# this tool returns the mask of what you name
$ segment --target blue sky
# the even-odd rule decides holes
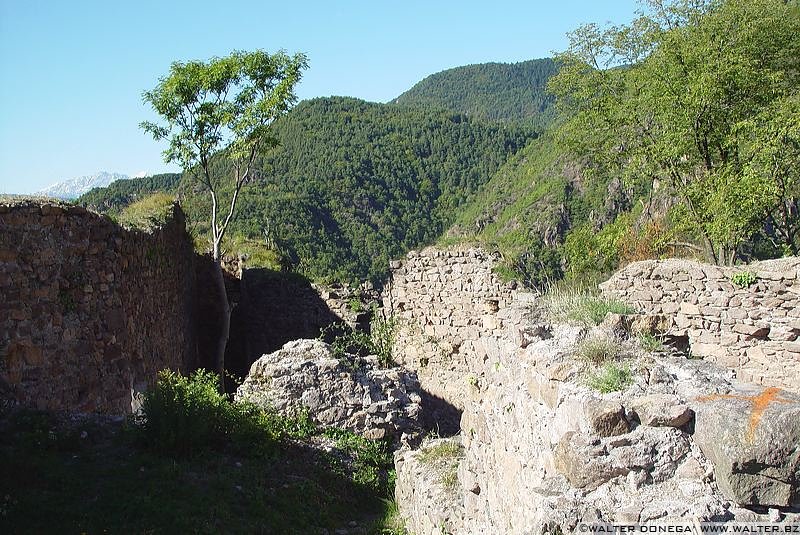
[[[173,62],[227,55],[231,50],[302,51],[308,55],[311,63],[297,91],[300,99],[343,94],[379,102],[390,100],[429,74],[455,66],[492,61],[513,62],[543,57],[566,47],[566,32],[585,22],[628,22],[638,5],[632,0],[601,2],[587,0],[535,1],[344,1],[227,1],[223,2],[126,0],[80,1],[0,0],[0,193],[28,193],[58,181],[103,170],[130,174],[171,170],[162,162],[160,146],[138,128],[139,121],[155,119],[141,99],[142,91],[152,88]]]

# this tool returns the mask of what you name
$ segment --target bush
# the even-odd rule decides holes
[[[618,300],[605,298],[594,288],[585,283],[573,281],[552,285],[548,288],[541,301],[544,313],[551,321],[595,325],[599,325],[608,313],[629,314],[634,312],[633,308]]]
[[[608,393],[622,390],[632,383],[632,373],[628,366],[621,366],[612,362],[606,364],[597,372],[589,374],[586,385],[602,393]]]
[[[387,497],[391,496],[394,490],[394,483],[395,473],[393,467],[393,457],[387,442],[367,439],[350,431],[337,428],[329,428],[324,431],[324,435],[334,440],[337,449],[349,455],[352,459],[352,464],[347,471],[340,466],[338,471],[348,473],[353,482]],[[334,460],[332,463],[336,469],[338,463]]]
[[[172,218],[173,208],[175,201],[173,196],[165,193],[155,193],[129,205],[119,214],[118,223],[127,228],[135,228],[147,231],[164,226]]]
[[[332,324],[322,329],[319,338],[331,345],[333,355],[336,359],[351,361],[353,356],[361,356],[374,355],[378,357],[379,364],[383,367],[389,367],[395,364],[392,353],[397,327],[397,322],[395,316],[386,316],[381,309],[373,309],[369,333],[359,330],[355,330],[344,324]]]
[[[232,450],[237,453],[251,455],[268,455],[273,452],[277,443],[287,438],[305,438],[316,433],[316,428],[305,410],[292,417],[287,417],[249,403],[234,403],[218,391],[219,377],[211,372],[200,370],[188,377],[168,370],[159,373],[157,384],[145,394],[142,415],[135,421],[147,446],[162,453],[180,457],[191,456],[209,450]]]

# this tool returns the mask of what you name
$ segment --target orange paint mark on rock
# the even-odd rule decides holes
[[[775,387],[769,387],[757,396],[744,396],[725,394],[716,394],[698,397],[696,401],[705,402],[723,399],[737,399],[751,402],[753,406],[751,411],[746,438],[747,442],[752,442],[754,438],[756,430],[765,411],[773,402],[784,403],[791,403],[792,400],[777,397],[781,390]]]

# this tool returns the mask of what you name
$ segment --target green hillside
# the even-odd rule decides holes
[[[505,161],[532,138],[519,127],[478,122],[456,112],[371,103],[352,98],[336,97],[303,101],[276,124],[273,131],[281,144],[260,163],[258,177],[242,190],[232,228],[230,249],[239,249],[242,243],[260,244],[270,250],[261,255],[317,280],[379,279],[385,274],[389,259],[400,256],[410,249],[434,242],[452,222],[459,207],[467,203]],[[201,237],[209,231],[207,221],[208,199],[197,186],[184,178],[178,190],[195,232]],[[118,189],[110,188],[89,194],[80,200],[101,208],[114,205]],[[225,172],[225,161],[221,157],[216,164],[218,172]]]
[[[512,63],[488,63],[464,66],[450,69],[428,76],[395,99],[394,103],[405,105],[447,109],[463,113],[473,118],[494,121],[513,121],[524,122],[540,131],[550,124],[555,116],[552,96],[545,91],[547,80],[557,72],[557,65],[551,58]]]
[[[800,7],[796,2],[728,0],[720,3],[673,4],[666,11],[651,13],[631,27],[583,26],[570,34],[571,47],[557,58],[561,68],[547,84],[559,100],[560,122],[507,163],[463,210],[448,233],[449,240],[476,240],[498,248],[506,259],[505,269],[535,285],[564,273],[571,278],[584,278],[610,272],[626,261],[665,256],[691,256],[718,264],[732,264],[800,252],[800,174],[800,93],[797,85],[800,60]]]
[[[76,202],[98,211],[115,215],[124,207],[147,195],[157,192],[166,192],[171,193],[176,191],[181,179],[181,173],[165,173],[139,178],[114,181],[106,188],[94,188],[77,199]]]
[[[586,163],[569,156],[557,146],[552,135],[548,134],[530,143],[509,160],[459,213],[454,224],[446,233],[444,242],[473,241],[498,250],[503,254],[505,270],[508,276],[521,279],[534,287],[563,276],[564,240],[577,228],[590,228],[594,232],[614,222],[641,194],[623,190],[618,182],[607,176],[594,177],[590,180],[585,176],[588,170]]]

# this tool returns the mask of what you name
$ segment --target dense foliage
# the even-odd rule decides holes
[[[798,252],[798,159],[800,148],[800,7],[796,1],[764,0],[689,1],[677,0],[667,3],[651,0],[645,13],[629,25],[604,29],[590,23],[571,34],[571,47],[558,57],[564,68],[548,83],[570,118],[560,130],[560,142],[573,153],[590,158],[594,167],[605,173],[620,173],[628,183],[662,184],[680,200],[672,214],[678,229],[703,250],[707,259],[719,263],[733,263],[741,249],[769,224],[766,232],[779,249]]]
[[[571,49],[558,57],[564,66],[548,85],[558,96],[563,119],[504,165],[458,217],[447,238],[475,240],[498,248],[506,259],[501,271],[540,287],[562,275],[572,278],[595,278],[614,270],[622,262],[666,255],[687,254],[722,263],[797,253],[800,243],[798,209],[800,194],[800,112],[797,80],[800,43],[800,13],[797,3],[773,0],[712,2],[651,2],[649,13],[628,26],[603,30],[592,24],[573,32]]]
[[[556,62],[548,58],[510,64],[502,63],[488,63],[464,66],[446,70],[429,76],[392,101],[399,104],[452,110],[464,113],[473,118],[495,121],[513,121],[527,124],[540,132],[555,119],[554,97],[546,92],[545,86],[549,78],[557,72]]]

